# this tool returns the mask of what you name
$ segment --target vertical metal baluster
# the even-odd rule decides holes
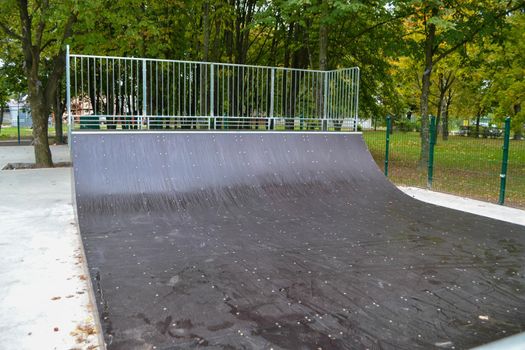
[[[240,112],[239,108],[241,107],[241,104],[239,100],[240,95],[239,92],[240,92],[239,87],[240,89],[239,84],[241,72],[241,68],[239,67],[237,67],[237,93],[235,94],[236,98],[237,101],[235,101],[237,105],[237,112],[235,113],[237,118],[240,117]]]
[[[118,95],[117,102],[119,105],[118,109],[119,113],[119,117],[121,124],[121,128],[123,122],[122,117],[123,113],[122,108],[122,100],[121,87],[122,83],[121,68],[121,61],[122,60],[118,59],[118,78],[119,82],[118,87]]]
[[[78,59],[76,56],[74,59],[74,73],[75,71],[74,78],[74,95],[77,102],[77,107],[81,103],[82,99],[83,98],[79,98],[78,91],[78,67],[77,65]],[[75,128],[74,127],[75,122],[73,117],[72,115],[70,123],[69,127],[71,129]],[[82,112],[82,107],[80,110],[81,114]],[[78,114],[78,110],[77,108],[77,112]]]
[[[187,97],[186,90],[186,63],[183,63],[183,71],[184,69],[182,76],[184,79],[182,83],[183,83],[183,88],[184,92],[183,99],[183,113],[181,113],[185,116],[187,115],[186,112],[186,101]],[[188,75],[188,80],[189,78],[189,73]]]
[[[176,107],[175,96],[180,92],[176,89],[175,80],[175,62],[173,62],[172,67],[172,75],[173,73],[172,82],[173,86],[172,87],[173,94],[172,99],[173,108],[172,109],[172,114],[170,115],[175,116],[176,114],[176,110],[175,105]],[[172,126],[175,128],[176,126],[177,125]]]
[[[166,61],[166,80],[167,78],[166,87],[166,108],[165,115],[166,117],[170,115],[170,62]],[[168,120],[169,119],[165,120],[168,121]],[[169,126],[169,124],[166,125]]]
[[[101,58],[99,58],[99,67],[100,85],[100,99],[97,99],[100,101],[103,97],[103,80],[102,65],[103,59]],[[99,112],[102,116],[104,112],[103,107],[103,102],[101,100],[101,106],[101,107]],[[101,127],[100,121],[99,119],[99,124]]]
[[[138,124],[138,117],[136,113],[135,89],[134,80],[133,60],[129,60],[130,66],[130,97],[131,101],[130,102],[131,112],[134,122]]]
[[[85,97],[84,90],[84,70],[83,68],[84,60],[82,56],[80,64],[81,68],[81,93],[80,110],[80,114],[83,115],[84,113],[84,101]],[[79,121],[80,123],[80,120]]]
[[[162,128],[164,121],[164,61],[161,61],[161,85],[161,94],[160,92],[161,100],[161,105],[160,116],[159,121],[161,129]]]
[[[109,116],[109,60],[110,59],[106,58],[106,115]],[[106,124],[107,126],[107,121]],[[108,118],[107,116],[106,118]]]
[[[350,78],[349,76],[349,81],[350,87],[349,85],[350,95],[349,110],[350,118],[353,119],[354,117],[353,107],[354,105],[354,71],[353,69],[349,71]]]
[[[142,63],[142,118],[146,120],[147,128],[148,130],[150,126],[150,121],[148,117],[147,116],[147,60],[143,58]],[[140,124],[142,127],[143,121],[143,120],[142,119]]]
[[[154,123],[154,118],[152,121],[152,116],[154,115],[153,104],[153,70],[154,61],[150,59],[149,64],[149,111],[148,118],[150,122],[150,127],[152,122]]]
[[[214,65],[215,64],[211,63],[210,68],[210,115],[212,119],[211,121],[213,124],[213,129],[215,129],[214,109],[215,101],[215,72]]]
[[[194,107],[193,110],[193,115],[198,115],[197,112],[198,90],[197,86],[198,88],[197,82],[198,84],[197,69],[197,64],[193,64],[193,84],[194,84],[193,88],[193,92],[195,96],[195,98],[193,98]],[[196,122],[196,128],[198,124],[198,123],[197,119]]]
[[[350,108],[351,98],[351,87],[350,82],[351,84],[351,79],[350,75],[351,71],[350,70],[346,70],[345,77],[346,95],[345,110],[345,114],[347,118],[351,118],[351,112]]]
[[[358,115],[359,94],[359,80],[360,72],[359,68],[356,68],[356,90],[355,94],[356,98],[355,109],[355,122],[354,126],[355,130],[353,131],[357,131]]]
[[[178,89],[177,93],[178,97],[178,101],[177,106],[178,106],[177,111],[178,120],[180,123],[180,116],[182,115],[181,106],[181,97],[182,93],[181,86],[181,70],[180,66],[181,64],[179,61],[177,64],[177,83]]]
[[[130,125],[130,121],[128,118],[129,113],[128,108],[128,90],[127,92],[128,79],[127,74],[128,76],[127,65],[127,60],[123,60],[124,62],[124,96],[123,107],[124,105],[123,111],[125,115],[125,119],[127,124],[128,122],[128,128]]]
[[[115,60],[113,57],[111,60],[112,70],[111,68],[112,74],[112,101],[111,99],[112,106],[111,111],[115,130],[117,127],[116,109],[115,100],[116,100],[115,89]]]
[[[96,65],[95,58],[93,58],[93,91],[94,91],[92,105],[94,119],[97,114],[96,107],[96,100],[97,102],[96,93]]]
[[[71,149],[71,133],[72,129],[71,116],[71,79],[70,74],[71,76],[70,68],[71,70],[70,62],[70,58],[71,60],[69,49],[69,44],[66,47],[66,106],[67,110],[68,130],[68,141],[69,149]],[[56,118],[62,118],[57,113]],[[17,120],[17,126],[19,127],[18,122]]]
[[[160,117],[159,108],[159,92],[158,90],[159,86],[158,61],[155,61],[155,128],[159,128],[159,115]]]

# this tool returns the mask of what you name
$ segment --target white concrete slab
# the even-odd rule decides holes
[[[66,168],[0,171],[0,349],[98,349],[99,340],[95,325],[95,318],[88,288],[88,278],[85,271],[80,238],[74,216],[71,194],[71,168]],[[1,147],[0,156],[15,150],[17,147]],[[11,158],[19,162],[22,158]],[[20,149],[17,154],[23,154]]]
[[[491,218],[513,223],[521,225],[525,225],[525,211],[514,208],[467,198],[428,190],[414,187],[400,187],[399,188],[408,195],[416,199],[429,203],[475,214]]]
[[[34,150],[34,146],[5,146],[0,148],[0,169],[2,169],[6,164],[11,163],[35,163]],[[70,161],[69,150],[68,145],[53,145],[49,147],[51,148],[52,156],[54,162],[65,162]]]

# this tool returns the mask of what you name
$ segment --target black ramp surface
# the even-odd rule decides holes
[[[421,203],[401,193],[384,178],[369,154],[359,134],[295,133],[231,133],[209,132],[151,133],[73,133],[74,168],[79,222],[108,349],[178,349],[199,348],[222,349],[464,349],[525,330],[525,227]]]

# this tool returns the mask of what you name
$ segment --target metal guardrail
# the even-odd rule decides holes
[[[325,71],[218,63],[103,56],[79,55],[70,54],[68,47],[66,56],[67,110],[70,129],[132,130],[137,129],[204,129],[341,130],[357,130],[359,82],[359,68],[353,68]]]

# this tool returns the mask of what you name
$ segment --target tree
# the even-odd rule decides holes
[[[73,28],[78,16],[78,11],[74,3],[44,0],[31,2],[24,0],[14,1],[3,1],[0,10],[2,16],[0,20],[0,27],[5,34],[19,43],[24,60],[24,71],[27,81],[28,95],[33,121],[33,130],[35,161],[37,167],[51,167],[53,163],[48,141],[48,118],[58,84],[64,72],[65,64],[65,42],[71,37]],[[11,27],[6,24],[15,22],[15,26]]]
[[[408,17],[406,26],[409,32],[414,57],[422,62],[421,92],[420,97],[421,129],[421,141],[420,166],[424,166],[428,162],[429,139],[429,101],[432,72],[437,64],[442,60],[477,37],[486,36],[492,33],[503,25],[508,14],[524,7],[523,0],[490,0],[476,1],[428,0],[426,1],[410,1],[400,5],[415,9],[414,15]]]
[[[507,20],[509,25],[503,32],[503,42],[499,45],[491,44],[491,50],[487,50],[487,60],[484,61],[488,68],[490,75],[485,78],[490,81],[490,95],[493,99],[492,104],[496,106],[494,113],[502,120],[507,116],[512,116],[511,126],[514,133],[514,138],[519,140],[523,135],[523,126],[525,122],[525,111],[522,106],[525,100],[525,58],[523,53],[525,49],[525,12],[521,12],[508,17]]]
[[[436,95],[436,133],[439,133],[440,129],[441,129],[443,140],[448,140],[448,114],[452,100],[452,86],[455,80],[456,69],[452,60],[448,60],[446,67],[438,71],[437,80],[435,84],[437,92]]]

